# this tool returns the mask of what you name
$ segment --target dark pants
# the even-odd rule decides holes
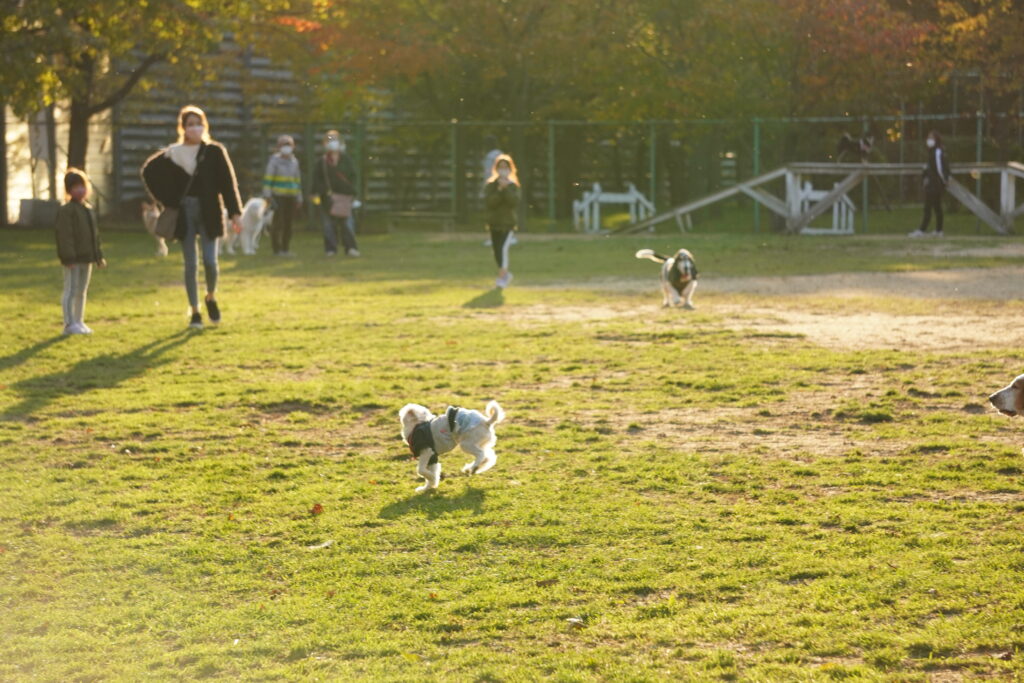
[[[292,225],[297,209],[297,201],[295,196],[274,195],[276,205],[270,231],[273,254],[288,253],[292,234]]]
[[[326,253],[338,253],[338,234],[340,233],[345,252],[357,248],[354,230],[354,219],[351,215],[344,218],[331,216],[328,209],[321,207],[321,213],[323,224],[324,246]]]
[[[495,260],[499,268],[509,268],[509,241],[513,231],[512,229],[505,229],[489,227]]]
[[[944,193],[944,189],[942,185],[938,183],[936,188],[932,190],[932,183],[926,183],[925,188],[924,211],[923,219],[919,229],[923,232],[927,232],[933,209],[936,217],[936,232],[943,232],[943,227],[944,215],[942,205],[942,201]]]

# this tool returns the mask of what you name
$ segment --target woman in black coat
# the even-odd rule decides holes
[[[178,117],[179,142],[150,156],[142,166],[143,181],[150,194],[165,207],[179,208],[175,239],[182,241],[184,259],[184,281],[191,311],[190,327],[200,329],[203,325],[198,299],[196,238],[201,242],[206,284],[205,302],[210,321],[218,324],[221,317],[216,298],[216,289],[219,272],[217,240],[226,234],[225,215],[229,218],[235,231],[240,231],[241,202],[234,171],[227,150],[209,137],[209,126],[204,111],[190,104],[181,110]]]
[[[923,175],[924,203],[924,212],[921,224],[917,230],[909,234],[910,237],[921,237],[929,234],[929,225],[933,210],[936,217],[936,227],[935,236],[940,237],[944,236],[943,225],[944,217],[942,203],[945,192],[950,176],[949,162],[942,143],[941,135],[937,131],[931,130],[926,141],[928,158]]]

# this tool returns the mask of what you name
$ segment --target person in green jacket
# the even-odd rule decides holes
[[[509,248],[513,234],[517,227],[518,210],[520,195],[520,186],[514,162],[508,154],[501,154],[495,159],[491,175],[485,187],[484,194],[487,222],[495,259],[499,269],[498,276],[495,282],[497,288],[506,288],[514,276],[509,269]]]
[[[55,229],[58,256],[64,268],[64,287],[62,301],[65,335],[80,334],[90,334],[94,331],[84,323],[86,297],[93,263],[102,268],[107,266],[103,256],[94,212],[86,200],[88,193],[88,178],[82,170],[69,168],[63,179],[68,201],[57,210]]]

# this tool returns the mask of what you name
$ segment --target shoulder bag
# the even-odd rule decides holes
[[[154,231],[156,235],[167,240],[173,240],[175,236],[180,208],[180,204],[188,194],[194,179],[198,173],[200,164],[203,160],[206,149],[205,143],[201,143],[202,147],[198,153],[195,170],[189,178],[184,190],[178,207],[164,207],[157,219]]]
[[[331,200],[331,204],[329,209],[329,213],[332,217],[345,218],[351,217],[354,195],[343,194],[333,192],[331,188],[328,165],[325,154],[323,161],[325,183],[327,187]]]

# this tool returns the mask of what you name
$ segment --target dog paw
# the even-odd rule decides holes
[[[430,491],[434,490],[433,488],[428,485],[424,485],[419,487],[418,487],[414,490],[418,493],[430,492]]]
[[[475,463],[468,463],[463,466],[461,472],[472,475],[476,473]]]

